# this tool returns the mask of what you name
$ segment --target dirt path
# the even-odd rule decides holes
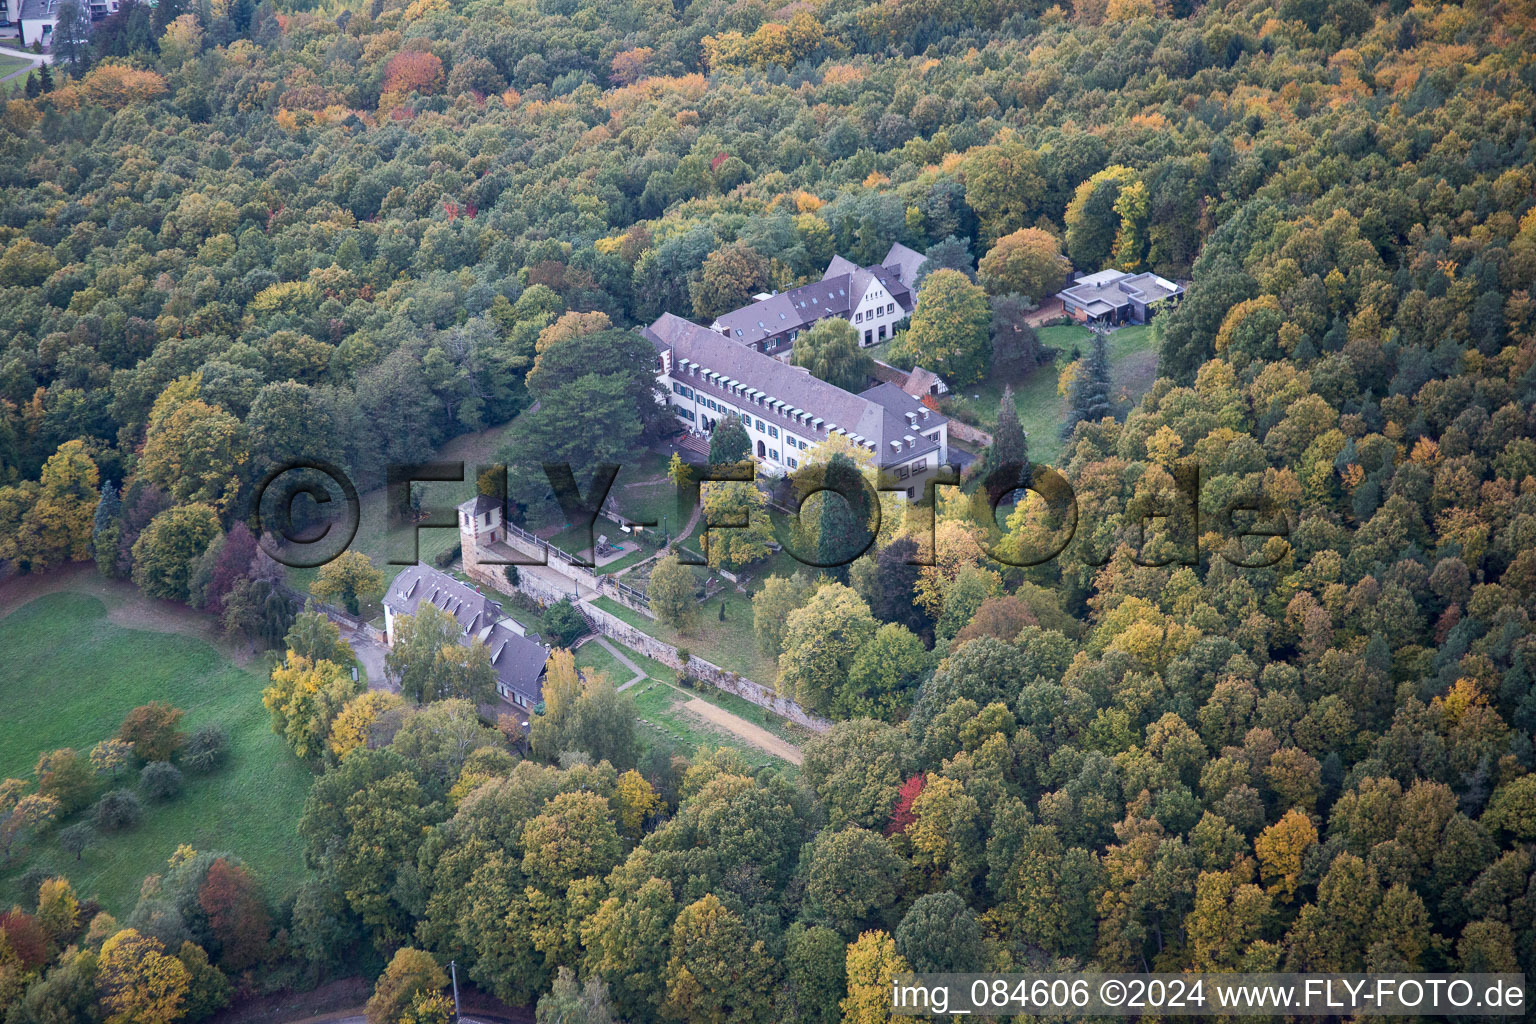
[[[800,749],[759,726],[704,700],[694,697],[684,704],[684,708],[710,723],[723,728],[749,743],[790,763],[799,766],[804,762]]]

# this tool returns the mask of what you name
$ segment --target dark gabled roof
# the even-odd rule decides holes
[[[821,280],[778,293],[722,315],[714,321],[714,326],[733,341],[750,344],[791,331],[798,331],[828,316],[849,317],[871,284],[877,280],[895,300],[908,310],[912,308],[911,293],[894,269],[883,266],[861,268],[840,256],[834,256]]]
[[[874,448],[877,466],[900,464],[939,446],[920,434],[948,421],[896,387],[883,384],[857,396],[803,371],[672,314],[664,314],[642,332],[659,352],[672,351],[672,379],[686,382],[690,387],[748,410],[754,416],[817,442],[827,439],[831,426],[845,434],[857,435]],[[681,360],[687,360],[726,379],[754,389],[823,421],[819,430],[802,419],[753,402],[705,373],[684,373]],[[919,429],[914,429],[904,415],[910,411],[918,417]],[[905,439],[910,433],[918,443],[907,449]],[[903,443],[900,452],[889,444],[892,439]]]
[[[394,615],[415,615],[424,601],[452,615],[461,628],[460,643],[481,643],[490,648],[492,663],[501,684],[534,702],[540,699],[541,687],[540,680],[549,652],[546,647],[519,634],[502,624],[504,613],[501,605],[472,587],[436,569],[419,563],[403,570],[390,585],[383,602]]]

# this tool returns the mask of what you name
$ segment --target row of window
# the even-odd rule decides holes
[[[860,323],[864,322],[866,318],[872,320],[880,316],[888,315],[896,310],[895,303],[889,303],[878,307],[867,314],[862,312],[855,313],[854,323]]]

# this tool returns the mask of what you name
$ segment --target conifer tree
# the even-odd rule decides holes
[[[1092,348],[1071,388],[1067,419],[1062,428],[1062,438],[1070,437],[1077,424],[1083,421],[1095,422],[1115,414],[1111,396],[1111,385],[1106,341],[1103,333],[1095,333]]]

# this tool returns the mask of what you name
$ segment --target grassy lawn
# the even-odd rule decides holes
[[[184,794],[168,804],[145,803],[144,819],[137,829],[101,838],[79,863],[56,845],[55,832],[32,841],[0,875],[0,906],[17,901],[16,880],[30,865],[37,865],[69,876],[83,896],[93,896],[120,918],[132,910],[144,876],[161,871],[178,845],[231,852],[246,860],[274,897],[293,889],[303,876],[296,826],[312,777],[273,733],[259,696],[264,679],[231,663],[204,640],[191,636],[127,628],[110,622],[106,605],[96,597],[68,591],[40,597],[0,621],[0,664],[11,666],[0,686],[7,712],[0,720],[0,776],[30,778],[38,753],[64,746],[87,752],[96,742],[114,735],[124,715],[135,706],[160,699],[186,710],[185,728],[218,722],[230,736],[230,761],[211,776],[187,775]]]
[[[434,456],[438,461],[461,461],[465,463],[465,481],[458,483],[428,482],[413,485],[413,493],[420,493],[423,509],[451,509],[476,495],[476,466],[493,463],[510,430],[511,423],[464,435],[446,443]],[[381,487],[360,495],[360,521],[350,549],[366,553],[382,573],[387,586],[406,565],[389,565],[389,559],[396,549],[387,534],[388,509],[386,489]],[[460,542],[456,525],[448,528],[422,528],[416,533],[420,560],[432,565],[436,556],[455,547]],[[289,568],[289,580],[297,589],[306,590],[318,575],[318,570]],[[382,613],[381,605],[375,601],[362,606],[363,618],[367,620]],[[409,540],[396,542],[409,557]]]
[[[710,725],[682,708],[695,695],[678,689],[670,684],[654,680],[640,683],[627,692],[633,695],[640,718],[639,736],[646,745],[661,743],[690,758],[701,747],[730,746],[740,751],[748,762],[755,767],[772,766],[789,773],[797,771],[793,766],[768,753],[737,738],[730,732]]]
[[[631,674],[611,653],[600,644],[594,641],[588,641],[575,651],[575,663],[578,669],[602,672],[615,687],[620,686],[630,678]]]
[[[1066,412],[1066,400],[1056,392],[1059,371],[1069,363],[1074,346],[1086,354],[1091,342],[1091,332],[1079,325],[1062,325],[1038,330],[1041,343],[1061,350],[1054,365],[1042,364],[1013,390],[1021,425],[1028,435],[1032,460],[1051,464],[1059,455],[1064,444],[1058,434]],[[1149,326],[1131,324],[1106,336],[1115,393],[1126,407],[1137,402],[1155,378],[1156,360]],[[950,394],[945,401],[968,420],[978,420],[983,428],[989,430],[995,425],[1004,382],[989,378],[980,383]]]
[[[598,598],[594,603],[638,628],[675,647],[686,648],[693,654],[721,667],[745,676],[765,686],[773,687],[777,676],[777,663],[759,653],[753,629],[753,612],[750,596],[728,588],[723,595],[726,605],[726,621],[719,621],[719,611],[722,595],[713,596],[701,605],[698,623],[687,633],[682,633],[604,597]]]
[[[8,55],[0,54],[0,79],[15,72],[27,68],[32,64],[29,60]],[[21,81],[25,81],[24,76]]]

